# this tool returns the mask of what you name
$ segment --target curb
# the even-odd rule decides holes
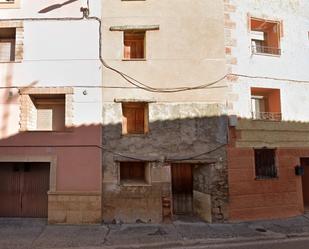
[[[251,238],[245,237],[223,238],[209,239],[179,240],[162,242],[158,243],[141,244],[121,245],[122,244],[116,245],[105,245],[93,247],[86,247],[89,249],[103,249],[101,248],[108,249],[160,249],[167,248],[171,249],[176,248],[183,248],[216,245],[216,246],[229,244],[230,245],[242,243],[248,243],[257,241],[262,242],[272,241],[277,240],[285,240],[294,239],[309,238],[309,233],[302,233],[300,234],[291,234],[274,236],[260,237],[262,236],[249,237]],[[84,249],[84,247],[75,247],[71,249]]]

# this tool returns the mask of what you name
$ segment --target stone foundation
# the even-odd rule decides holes
[[[86,224],[101,223],[101,194],[92,192],[88,193],[61,193],[53,192],[49,193],[48,200],[48,224]]]

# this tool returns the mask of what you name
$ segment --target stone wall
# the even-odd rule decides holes
[[[192,103],[188,104],[180,103],[149,103],[149,133],[140,135],[123,135],[121,126],[122,114],[120,103],[106,103],[104,106],[103,145],[105,149],[103,153],[103,169],[104,173],[103,184],[103,219],[107,222],[135,222],[139,220],[146,222],[162,222],[162,197],[171,197],[171,186],[170,167],[171,163],[184,162],[199,165],[194,174],[194,190],[211,196],[211,215],[213,221],[224,221],[227,217],[227,173],[225,161],[226,157],[225,145],[227,141],[227,118],[222,113],[223,108],[219,105],[203,103]],[[119,182],[118,160],[127,161],[126,157],[140,159],[146,162],[150,162],[151,170],[151,183],[147,186],[122,186]],[[200,212],[208,212],[206,207],[205,211],[198,210],[201,217],[206,217]],[[116,152],[119,156],[116,156],[108,151]]]
[[[48,198],[48,224],[84,224],[101,223],[101,193],[77,193],[79,192],[64,193],[50,192]]]

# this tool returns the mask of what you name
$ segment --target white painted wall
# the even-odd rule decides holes
[[[71,86],[83,86],[74,88],[74,125],[77,126],[87,124],[101,123],[102,117],[102,93],[100,88],[93,88],[93,86],[101,86],[102,70],[99,59],[99,24],[97,21],[84,19],[79,21],[24,21],[24,60],[20,63],[0,63],[0,86],[27,86],[32,84],[36,87]],[[38,11],[51,5],[66,2],[62,0],[47,0],[43,1],[31,0],[21,0],[21,8],[17,9],[0,9],[0,19],[28,18],[47,18],[81,17],[80,7],[85,5],[82,0],[77,1],[54,10],[46,14],[39,14]],[[4,116],[4,110],[10,108],[10,123],[16,123],[19,119],[19,103],[15,101],[6,106],[5,101],[0,101],[0,118]],[[95,0],[90,0],[90,6],[91,16],[101,16],[101,1]],[[0,89],[0,98],[3,100],[7,99],[8,91]],[[18,132],[18,123],[11,126],[9,135]],[[87,91],[87,95],[82,94],[85,89]]]
[[[231,15],[232,20],[236,22],[236,29],[232,36],[237,39],[237,47],[233,49],[233,56],[237,57],[238,61],[237,65],[233,66],[233,73],[274,78],[299,80],[302,81],[309,81],[309,41],[308,37],[309,27],[309,1],[305,0],[283,0],[279,1],[257,0],[252,1],[242,0],[232,0],[231,2],[237,4],[237,9],[235,13]],[[230,84],[233,93],[238,95],[238,100],[233,102],[233,112],[242,117],[251,118],[250,95],[250,87],[280,88],[281,92],[281,100],[283,120],[296,121],[309,121],[309,90],[309,83],[295,83],[284,80],[276,80],[254,79],[241,78],[235,83]],[[283,20],[284,36],[281,40],[282,55],[278,57],[273,56],[251,55],[250,36],[248,29],[247,16],[248,12],[251,16],[258,17],[263,17],[269,19]]]

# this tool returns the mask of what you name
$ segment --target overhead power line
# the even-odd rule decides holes
[[[99,145],[93,145],[95,144],[87,145],[48,145],[44,144],[46,145],[0,145],[0,148],[95,148],[100,149],[106,152],[125,158],[132,160],[141,161],[147,161],[147,159],[123,154]],[[212,149],[205,151],[201,153],[186,157],[180,158],[167,158],[155,160],[155,161],[166,162],[172,162],[185,161],[192,160],[196,159],[197,160],[202,156],[204,156],[212,153],[226,146],[228,144],[220,144],[220,145]]]
[[[177,87],[163,88],[153,87],[148,84],[146,84],[127,74],[109,65],[104,59],[102,55],[102,22],[100,18],[92,16],[93,17],[89,17],[89,2],[87,1],[88,5],[88,9],[82,8],[83,16],[81,17],[75,17],[53,18],[25,18],[3,19],[0,20],[7,21],[71,21],[92,20],[99,22],[99,60],[104,67],[116,73],[122,77],[125,81],[137,88],[147,91],[157,93],[174,93],[188,91],[203,89],[207,89],[225,79],[229,76],[234,76],[250,78],[264,79],[284,81],[293,82],[305,83],[309,83],[309,81],[305,80],[285,79],[271,77],[259,76],[253,76],[240,74],[236,74],[230,73],[231,74],[226,74],[220,78],[214,81],[194,86]],[[76,85],[71,87],[85,87],[102,88],[106,88],[103,86],[90,85],[84,86],[80,86]],[[15,86],[9,86],[5,87],[0,87],[0,89],[7,88],[22,88]],[[116,88],[122,88],[121,86],[113,86]],[[128,87],[122,87],[125,89]]]

